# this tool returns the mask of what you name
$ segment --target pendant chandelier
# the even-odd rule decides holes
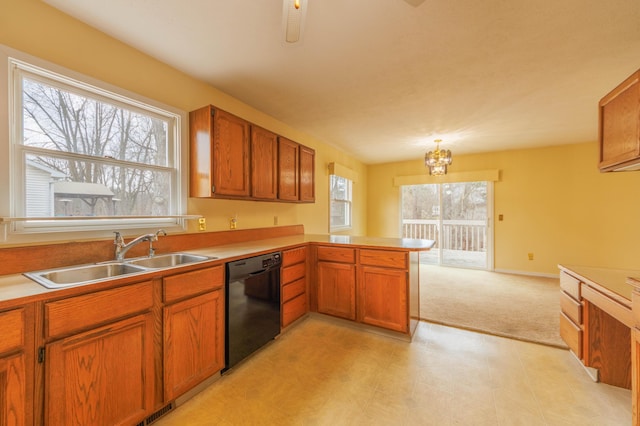
[[[436,146],[435,151],[430,151],[425,154],[425,167],[427,167],[430,175],[434,175],[436,176],[443,175],[447,173],[447,166],[452,163],[452,155],[450,150],[440,150],[439,145],[442,141],[439,139],[435,140]]]

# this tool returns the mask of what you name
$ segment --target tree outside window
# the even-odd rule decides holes
[[[178,116],[173,113],[100,89],[16,61],[14,65],[15,102],[19,125],[14,142],[16,156],[15,191],[22,194],[12,207],[14,216],[33,218],[106,216],[113,217],[164,217],[179,214],[177,191],[180,175],[176,162]]]

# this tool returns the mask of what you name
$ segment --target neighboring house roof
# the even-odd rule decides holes
[[[75,182],[63,181],[53,182],[54,194],[57,196],[61,196],[73,198],[90,198],[113,197],[114,193],[109,188],[102,184],[96,183]]]
[[[35,162],[31,160],[26,160],[26,164],[29,166],[33,167],[46,172],[50,174],[52,178],[63,178],[67,177],[67,175],[57,170],[48,167],[42,164]]]

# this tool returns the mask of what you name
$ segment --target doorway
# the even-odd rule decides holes
[[[493,201],[492,182],[481,181],[416,185],[405,185],[401,187],[401,234],[403,238],[420,238],[436,240],[436,244],[432,250],[421,255],[421,262],[438,265],[491,270],[493,266],[492,234],[490,227]]]

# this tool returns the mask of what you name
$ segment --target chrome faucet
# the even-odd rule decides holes
[[[120,232],[115,231],[114,246],[115,244],[115,259],[118,261],[123,261],[126,253],[129,249],[141,242],[145,241],[149,241],[149,250],[148,254],[150,258],[155,254],[155,250],[153,247],[153,242],[158,240],[159,235],[161,234],[164,236],[168,235],[165,230],[161,229],[155,233],[151,233],[140,236],[130,241],[129,243],[125,244]]]

